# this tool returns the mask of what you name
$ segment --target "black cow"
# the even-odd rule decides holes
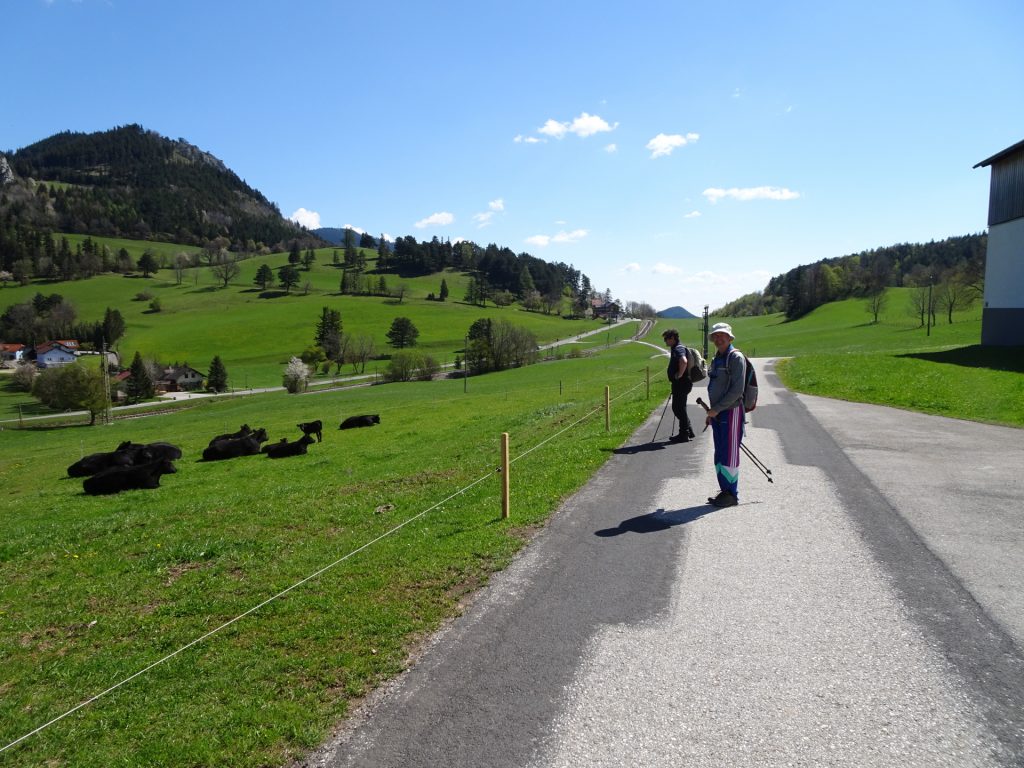
[[[322,441],[322,424],[321,419],[306,423],[300,423],[297,425],[304,435],[316,435],[318,443]]]
[[[362,415],[349,417],[341,422],[339,429],[347,429],[363,427],[369,427],[380,423],[380,416],[375,414],[373,415]]]
[[[250,435],[253,431],[248,424],[243,424],[237,432],[219,435],[210,440],[209,445],[211,445],[218,440],[231,439],[236,439]]]
[[[149,460],[153,461],[161,459],[174,460],[182,458],[182,451],[178,446],[165,442],[147,443],[144,447],[144,453],[149,456]]]
[[[70,477],[87,477],[112,467],[124,467],[148,460],[146,446],[128,441],[120,444],[115,451],[90,454],[69,466],[67,472]]]
[[[126,467],[112,467],[84,480],[83,485],[84,492],[91,495],[101,495],[118,493],[124,490],[156,488],[160,485],[160,476],[164,474],[175,473],[176,469],[171,461],[164,459],[154,461]]]
[[[202,455],[203,461],[212,461],[233,458],[248,455],[255,455],[260,453],[260,444],[267,440],[267,434],[264,428],[260,428],[246,436],[238,438],[232,438],[216,441],[204,450]]]
[[[285,438],[276,444],[272,444],[262,447],[261,452],[267,454],[268,458],[274,459],[307,454],[307,447],[315,442],[310,434],[305,434],[296,441],[288,442]]]

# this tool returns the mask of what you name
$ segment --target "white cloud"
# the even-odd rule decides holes
[[[494,214],[494,211],[489,211],[478,213],[473,215],[472,219],[476,222],[480,228],[489,225]]]
[[[289,217],[292,221],[304,226],[308,229],[317,229],[321,227],[320,218],[320,214],[314,211],[310,211],[301,207]]]
[[[701,211],[695,210],[684,215],[684,219],[700,218],[702,215]]]
[[[569,243],[576,242],[586,237],[590,232],[585,229],[578,229],[567,232],[562,231],[554,235],[536,235],[526,238],[526,242],[541,247],[545,247],[552,243]]]
[[[651,269],[652,273],[660,275],[677,275],[683,272],[681,268],[670,265],[663,262],[658,262]]]
[[[431,226],[444,226],[450,224],[454,221],[454,215],[448,212],[438,212],[430,216],[415,223],[414,227],[421,229]]]
[[[585,229],[577,229],[570,232],[560,232],[552,237],[552,241],[560,243],[575,242],[587,236],[589,231]]]
[[[549,118],[542,127],[538,129],[539,133],[555,138],[559,139],[563,138],[568,130],[568,124],[559,122]]]
[[[724,198],[729,198],[739,201],[764,200],[792,200],[800,197],[799,193],[788,189],[768,186],[724,189],[720,188],[707,188],[702,194],[713,204]]]
[[[542,143],[544,140],[531,136],[524,136],[520,134],[515,136],[513,140],[516,143],[522,143],[533,144]]]
[[[609,153],[616,153],[618,150],[616,143],[611,143],[604,147],[605,151]]]
[[[622,271],[628,273],[641,271],[641,264],[634,262],[625,265]]]
[[[354,232],[361,235],[365,233],[365,230],[362,229],[349,224],[345,224],[343,229],[350,229]]]
[[[538,133],[557,139],[563,139],[567,133],[572,133],[580,137],[585,138],[598,133],[614,131],[618,124],[611,125],[601,117],[584,112],[569,122],[560,122],[550,118],[538,129]]]
[[[652,152],[651,158],[653,159],[661,156],[668,156],[677,148],[699,140],[699,134],[690,132],[685,135],[678,134],[668,135],[661,132],[647,143],[646,148]]]
[[[492,201],[488,204],[491,211],[504,211],[504,200],[500,198]]]

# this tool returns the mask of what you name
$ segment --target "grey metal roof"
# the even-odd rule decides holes
[[[986,167],[1006,156],[1013,154],[1018,151],[1024,150],[1024,140],[1019,142],[980,162],[972,168]]]

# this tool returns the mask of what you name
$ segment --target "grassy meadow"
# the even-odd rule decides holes
[[[206,266],[186,270],[180,285],[169,268],[148,277],[107,274],[80,281],[10,285],[0,290],[0,310],[39,294],[59,293],[75,306],[80,320],[101,320],[107,306],[120,310],[128,328],[117,346],[126,367],[136,352],[166,362],[186,362],[205,373],[214,355],[220,355],[229,373],[229,385],[238,388],[280,386],[285,363],[313,343],[315,328],[324,305],[341,312],[344,332],[354,335],[368,334],[374,338],[378,356],[392,353],[386,335],[395,316],[408,316],[420,332],[416,347],[443,363],[454,361],[470,325],[481,317],[504,318],[535,333],[541,344],[602,327],[600,323],[523,311],[516,306],[483,308],[463,303],[468,276],[450,271],[442,275],[402,278],[393,274],[384,275],[392,291],[402,284],[408,291],[402,300],[378,296],[340,296],[341,269],[333,264],[334,248],[316,249],[316,262],[308,272],[300,268],[301,284],[288,293],[276,288],[264,292],[252,282],[262,263],[275,269],[287,263],[286,252],[240,260],[241,273],[225,289]],[[0,383],[0,420],[18,417],[37,414],[40,408],[28,395],[13,392]],[[116,251],[124,246],[136,260],[147,247],[170,260],[178,251],[198,249],[163,243],[92,238]],[[428,293],[438,294],[443,276],[451,292],[447,302],[427,301]],[[160,299],[161,312],[151,312],[149,300],[134,300],[142,292]],[[376,253],[367,249],[368,269],[374,268]],[[367,372],[387,364],[370,362]],[[67,235],[73,246],[84,237]]]
[[[563,498],[583,484],[666,395],[661,361],[648,346],[613,345],[594,354],[471,379],[441,381],[377,386],[299,395],[274,393],[222,400],[197,400],[178,414],[119,421],[110,426],[6,430],[0,439],[0,480],[6,496],[0,511],[0,743],[0,748],[332,563],[337,565],[236,623],[0,755],[3,766],[275,765],[317,744],[353,701],[404,666],[417,643],[459,610],[460,601],[506,563]],[[137,442],[165,440],[181,446],[185,455],[157,489],[90,498],[64,469],[83,454],[110,449],[128,439]],[[316,418],[325,421],[324,439],[305,456],[273,461],[262,455],[212,463],[197,461],[209,438],[244,423],[267,428],[271,441],[299,436],[295,424]],[[498,448],[502,431],[511,439],[511,519],[501,520]],[[343,416],[379,412],[382,424],[370,429],[337,431]],[[606,433],[601,406],[605,384],[612,391],[612,430]],[[400,530],[346,560],[346,556],[403,523]],[[652,366],[653,391],[647,400],[644,369]],[[517,461],[521,454],[563,430],[567,431]]]

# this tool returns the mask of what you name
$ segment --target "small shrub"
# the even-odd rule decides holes
[[[12,386],[19,391],[27,392],[31,392],[33,384],[38,372],[34,364],[22,362],[18,365],[11,377]]]
[[[142,291],[135,294],[134,301],[138,301],[143,302],[152,300],[155,296],[149,291]]]
[[[153,298],[149,304],[149,308],[151,312],[156,313],[160,312],[162,309],[162,304],[159,298]]]

